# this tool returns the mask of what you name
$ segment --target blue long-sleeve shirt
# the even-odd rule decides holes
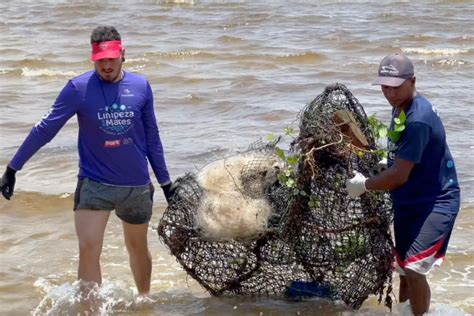
[[[111,83],[102,80],[95,71],[89,71],[69,81],[61,92],[50,110],[33,128],[9,164],[14,170],[20,170],[27,161],[43,146],[50,141],[73,115],[77,115],[79,127],[78,145],[79,157],[79,178],[87,177],[101,183],[120,186],[138,186],[150,184],[150,176],[148,170],[148,160],[160,184],[166,184],[170,182],[155,116],[153,102],[153,94],[150,86],[145,78],[125,71],[124,76],[119,82]]]

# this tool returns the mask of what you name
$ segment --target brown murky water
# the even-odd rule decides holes
[[[332,82],[344,83],[364,106],[367,112],[388,120],[391,110],[378,88],[370,86],[381,58],[389,53],[404,52],[415,62],[418,89],[430,99],[442,116],[461,181],[463,207],[457,221],[446,262],[429,277],[432,285],[434,314],[443,315],[474,313],[474,241],[472,234],[474,227],[474,144],[472,94],[474,79],[474,41],[472,21],[474,10],[472,1],[420,1],[415,3],[394,1],[197,1],[122,1],[118,2],[70,1],[0,2],[0,168],[6,165],[32,126],[47,110],[68,79],[90,69],[88,36],[97,24],[113,24],[120,30],[127,52],[126,68],[147,75],[155,94],[155,106],[171,175],[175,179],[216,155],[247,147],[252,142],[269,134],[281,135],[286,126],[293,123],[299,110]],[[54,140],[34,156],[18,174],[16,195],[12,201],[0,200],[0,314],[24,315],[31,313],[57,315],[82,313],[85,308],[77,304],[76,266],[78,258],[71,206],[77,168],[76,140],[77,124],[73,118]],[[297,303],[268,298],[212,298],[181,269],[151,228],[149,237],[153,254],[152,302],[137,301],[118,219],[113,217],[107,228],[102,262],[105,281],[93,310],[98,314],[177,315],[351,315],[355,314],[382,315],[389,313],[371,297],[357,313],[335,303],[316,300]],[[156,227],[165,206],[163,197],[157,193],[152,224]]]

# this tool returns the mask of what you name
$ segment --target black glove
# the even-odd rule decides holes
[[[1,179],[1,190],[4,197],[8,200],[12,197],[14,190],[15,183],[16,179],[15,177],[16,171],[8,166],[7,166],[6,170]]]
[[[176,189],[176,185],[171,182],[169,184],[163,185],[161,187],[164,193],[166,199],[169,204],[172,199]]]

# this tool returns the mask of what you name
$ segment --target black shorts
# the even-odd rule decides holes
[[[115,210],[118,217],[125,222],[132,224],[142,224],[147,223],[151,218],[152,212],[154,188],[151,183],[147,185],[135,187],[126,187],[107,185],[92,180],[87,177],[78,181],[75,193],[74,202],[74,210],[86,209],[91,210],[101,210],[110,211]]]

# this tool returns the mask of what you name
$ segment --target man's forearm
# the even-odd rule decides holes
[[[387,191],[393,190],[403,185],[406,181],[400,174],[396,168],[392,166],[380,174],[374,177],[370,178],[366,180],[365,185],[367,190],[389,190]]]

